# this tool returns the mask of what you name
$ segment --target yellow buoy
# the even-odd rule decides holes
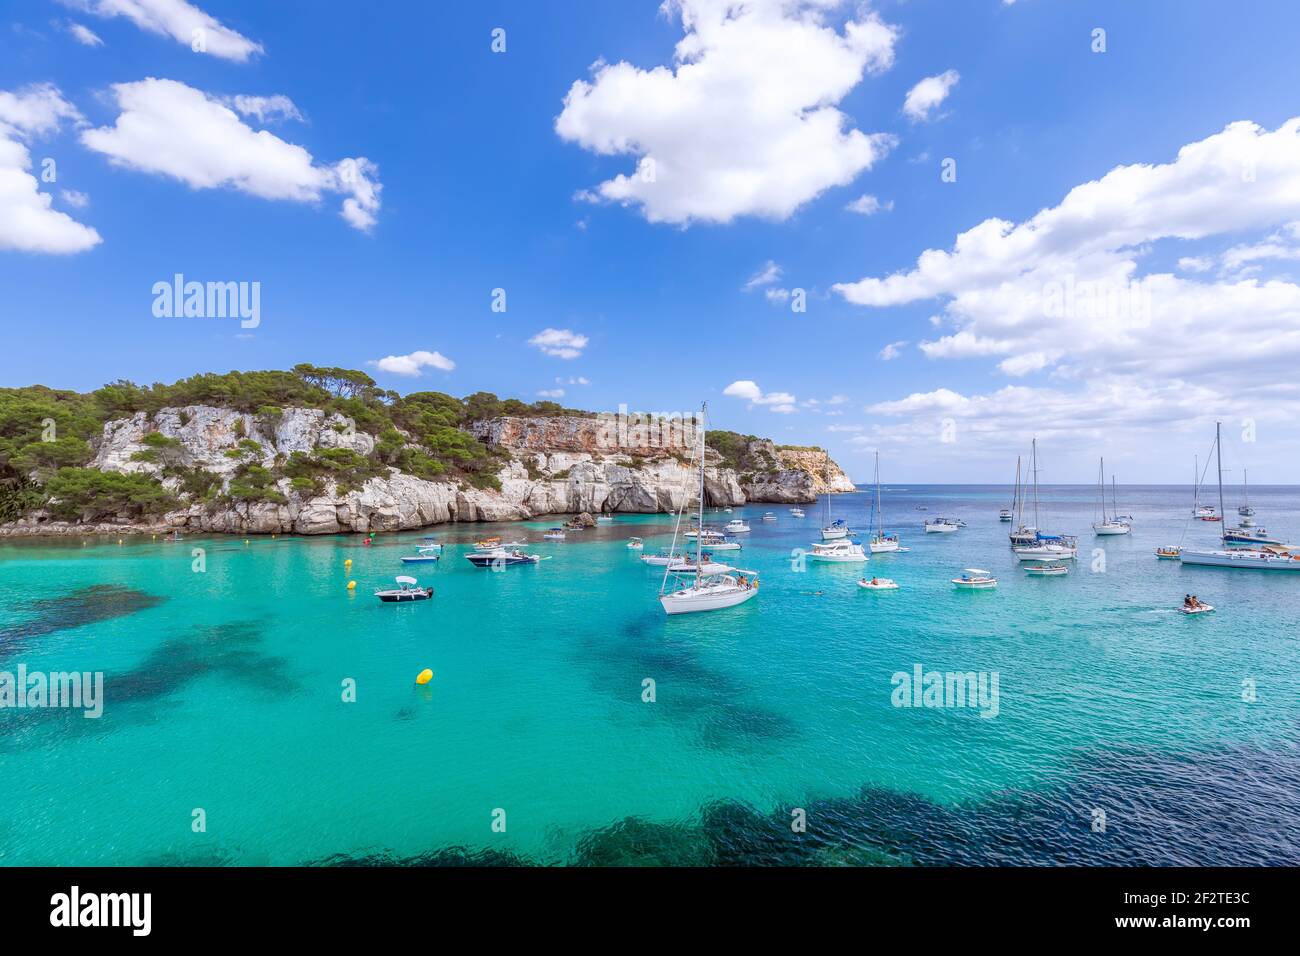
[[[351,591],[356,589],[356,581],[354,580],[348,581],[347,588],[350,592]]]
[[[433,673],[431,669],[426,668],[420,672],[416,679],[416,683],[419,685],[424,685],[430,682],[433,677]]]
[[[345,567],[350,567],[353,563],[352,559],[348,558],[347,560],[346,558],[344,563]]]

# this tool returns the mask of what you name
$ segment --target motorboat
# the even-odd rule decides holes
[[[640,560],[647,565],[658,566],[668,566],[681,561],[685,560],[685,556],[678,552],[674,552],[669,549],[662,549],[659,554],[645,554],[641,555]]]
[[[1043,535],[1039,532],[1031,543],[1015,546],[1011,549],[1020,561],[1072,560],[1077,558],[1077,543],[1075,537],[1063,535]]]
[[[773,522],[777,521],[777,515],[771,512],[767,512],[763,514],[763,515],[761,520],[765,522]]]
[[[441,545],[420,546],[413,555],[405,555],[400,559],[404,563],[434,563],[439,561],[442,549]]]
[[[626,547],[630,550],[640,551],[644,549],[644,543],[642,538],[638,537],[633,537],[628,540]]]
[[[558,527],[554,527],[547,530],[542,537],[546,540],[555,540],[562,541],[566,539],[566,532],[564,528]]]
[[[885,578],[873,578],[869,579],[863,578],[858,583],[861,588],[877,591],[882,591],[895,590],[899,589],[899,585],[891,579]]]
[[[1025,571],[1028,575],[1037,577],[1058,576],[1063,576],[1069,574],[1069,569],[1067,565],[1063,564],[1036,564],[1023,567]]]
[[[500,536],[493,536],[474,542],[475,549],[483,551],[502,546],[502,540]]]
[[[659,603],[669,616],[730,608],[749,601],[758,595],[759,585],[757,572],[728,568],[717,573],[704,573],[707,564],[702,540],[697,537],[695,559],[684,572],[674,572],[675,563],[671,558],[666,566],[659,593]],[[699,445],[695,455],[698,466],[697,523],[702,529],[705,500],[706,403],[701,409],[697,432]],[[669,555],[675,555],[678,541],[678,530],[688,502],[684,500],[678,515]],[[728,523],[727,530],[732,533],[744,533],[750,530],[739,518]],[[674,586],[670,587],[668,578],[674,574]]]
[[[397,588],[376,590],[374,594],[383,603],[398,603],[428,600],[433,596],[433,587],[419,587],[416,579],[408,576],[397,576],[395,580]]]
[[[1013,513],[1011,509],[1000,509],[999,516],[999,520],[1002,522],[1011,522],[1013,519]]]
[[[1181,548],[1177,546],[1160,546],[1154,552],[1159,560],[1178,560],[1181,554]]]
[[[743,519],[736,518],[729,521],[724,527],[725,532],[731,534],[748,533],[752,530]]]
[[[819,542],[811,544],[811,549],[805,555],[806,559],[810,561],[833,563],[856,562],[860,563],[868,560],[867,555],[861,545],[846,539],[840,539],[827,542]]]
[[[954,533],[960,530],[963,525],[955,520],[942,517],[938,517],[925,521],[923,526],[926,533]]]
[[[599,523],[610,523],[614,520],[612,515],[603,515],[603,514],[596,517],[596,521]]]
[[[799,518],[805,518],[805,512],[800,508],[795,507],[789,509],[789,513],[794,517]]]
[[[971,568],[966,568],[961,576],[953,579],[952,582],[957,589],[973,590],[984,589],[992,589],[997,587],[997,580],[988,570]]]
[[[1268,545],[1280,545],[1285,543],[1281,540],[1271,536],[1265,528],[1250,528],[1243,526],[1234,528],[1225,528],[1222,535],[1222,539],[1225,544],[1236,545],[1242,544],[1247,545],[1257,544]]]
[[[503,547],[490,550],[479,551],[466,555],[466,559],[476,567],[498,569],[523,564],[537,564],[540,560],[540,556],[535,554],[530,555],[518,550],[512,550]]]

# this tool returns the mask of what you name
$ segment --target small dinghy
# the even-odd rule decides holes
[[[1181,549],[1176,546],[1165,546],[1156,548],[1155,553],[1158,559],[1165,560],[1175,560],[1180,558],[1181,554]]]
[[[408,555],[402,556],[401,561],[404,563],[433,563],[440,560],[442,545],[420,546],[414,555]]]
[[[1069,567],[1063,564],[1041,564],[1037,565],[1030,565],[1023,568],[1028,575],[1037,577],[1056,576],[1063,576],[1069,574]]]
[[[858,581],[859,586],[865,589],[878,591],[895,590],[899,589],[899,585],[891,579],[885,578],[877,578],[865,579],[865,578]]]
[[[375,596],[385,603],[396,603],[427,600],[433,596],[433,587],[419,587],[416,579],[408,576],[397,576],[395,580],[398,588],[375,590]]]
[[[501,538],[498,536],[493,536],[474,542],[475,549],[482,550],[489,550],[501,546]]]
[[[1199,603],[1194,606],[1185,605],[1179,608],[1180,613],[1189,615],[1209,613],[1215,610],[1213,605],[1203,603]]]
[[[628,540],[626,547],[630,550],[642,551],[644,547],[643,539],[639,537],[633,537]]]

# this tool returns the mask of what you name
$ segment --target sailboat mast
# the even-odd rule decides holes
[[[1035,530],[1039,528],[1038,474],[1036,454],[1036,438],[1032,440],[1031,451],[1031,468],[1033,476],[1034,520],[1035,524]]]
[[[881,497],[881,491],[879,473],[879,453],[877,449],[875,456],[876,501],[876,509],[877,523],[876,532],[877,536],[883,535],[883,515]]]
[[[1013,496],[1013,509],[1015,513],[1017,521],[1017,529],[1023,527],[1023,503],[1021,495],[1021,456],[1017,456],[1015,488]]]
[[[704,470],[705,440],[707,403],[702,403],[699,432],[699,455],[700,459],[697,537],[696,581],[698,585],[701,576],[702,544],[704,528],[703,520],[704,506]]]
[[[1104,525],[1107,520],[1105,509],[1104,490],[1104,457],[1099,460],[1099,492],[1101,508],[1101,521]]]
[[[1221,522],[1221,539],[1227,533],[1224,506],[1222,480],[1221,447],[1221,422],[1216,422],[1216,440],[1215,445],[1218,476],[1218,491]]]

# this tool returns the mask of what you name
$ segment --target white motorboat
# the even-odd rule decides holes
[[[868,560],[867,555],[861,545],[846,539],[834,540],[835,541],[813,543],[805,556],[807,560],[812,561],[832,563],[837,562],[864,562]]]
[[[723,539],[721,540],[707,540],[703,542],[704,546],[714,551],[737,551],[742,549],[741,542],[729,539]]]
[[[746,602],[757,596],[759,587],[757,572],[739,570],[721,565],[719,573],[706,573],[706,563],[702,540],[697,536],[695,558],[688,570],[678,573],[671,590],[668,581],[677,562],[672,560],[666,565],[658,599],[664,611],[669,616],[730,608]],[[699,444],[696,456],[699,474],[697,523],[702,529],[705,497],[705,476],[704,472],[706,420],[707,404],[702,407],[697,431]],[[678,514],[669,555],[675,554],[682,517],[689,502],[685,498]],[[733,533],[749,532],[743,521],[736,519],[728,523],[727,530]]]
[[[790,508],[789,512],[793,517],[800,518],[805,518],[805,513],[802,509],[798,508]]]
[[[630,550],[640,551],[644,549],[644,543],[642,538],[638,537],[631,537],[625,546]]]
[[[404,563],[437,563],[440,559],[442,549],[441,545],[433,545],[429,546],[419,547],[414,555],[405,555],[400,559]]]
[[[544,533],[543,538],[546,540],[557,540],[562,541],[566,539],[566,533],[564,529],[560,527],[554,527],[549,529]]]
[[[733,519],[724,526],[724,531],[730,534],[749,533],[752,529],[741,519]]]
[[[644,554],[640,556],[640,560],[647,565],[658,566],[668,566],[681,561],[685,560],[685,556],[679,552],[673,552],[668,549],[664,549],[658,554]]]
[[[433,589],[429,587],[419,587],[416,579],[408,576],[396,576],[395,581],[398,588],[376,590],[374,594],[383,603],[400,603],[427,600],[433,596]]]
[[[767,512],[763,514],[763,515],[761,520],[765,522],[773,522],[777,521],[777,515],[771,512]]]
[[[1061,564],[1036,564],[1023,567],[1025,571],[1028,575],[1037,577],[1058,576],[1063,576],[1069,574],[1069,569],[1067,565]]]
[[[1004,509],[1006,508],[1000,510],[999,515],[999,520],[1002,522],[1011,522],[1013,519],[1013,513],[1011,509]]]
[[[603,514],[596,517],[596,521],[599,523],[610,523],[614,520],[612,515],[605,515]]]
[[[899,585],[891,579],[885,578],[875,578],[867,579],[865,578],[858,581],[859,586],[865,589],[877,591],[886,591],[899,589]]]
[[[936,518],[925,521],[923,526],[926,533],[954,533],[960,530],[963,525],[955,520],[943,517],[936,517]]]
[[[470,563],[479,568],[499,569],[522,564],[538,564],[541,556],[534,554],[527,554],[517,549],[510,549],[502,547],[471,553],[465,556]]]
[[[983,569],[967,568],[960,577],[952,579],[952,582],[957,589],[975,590],[982,589],[992,589],[997,587],[997,579],[988,571]]]

